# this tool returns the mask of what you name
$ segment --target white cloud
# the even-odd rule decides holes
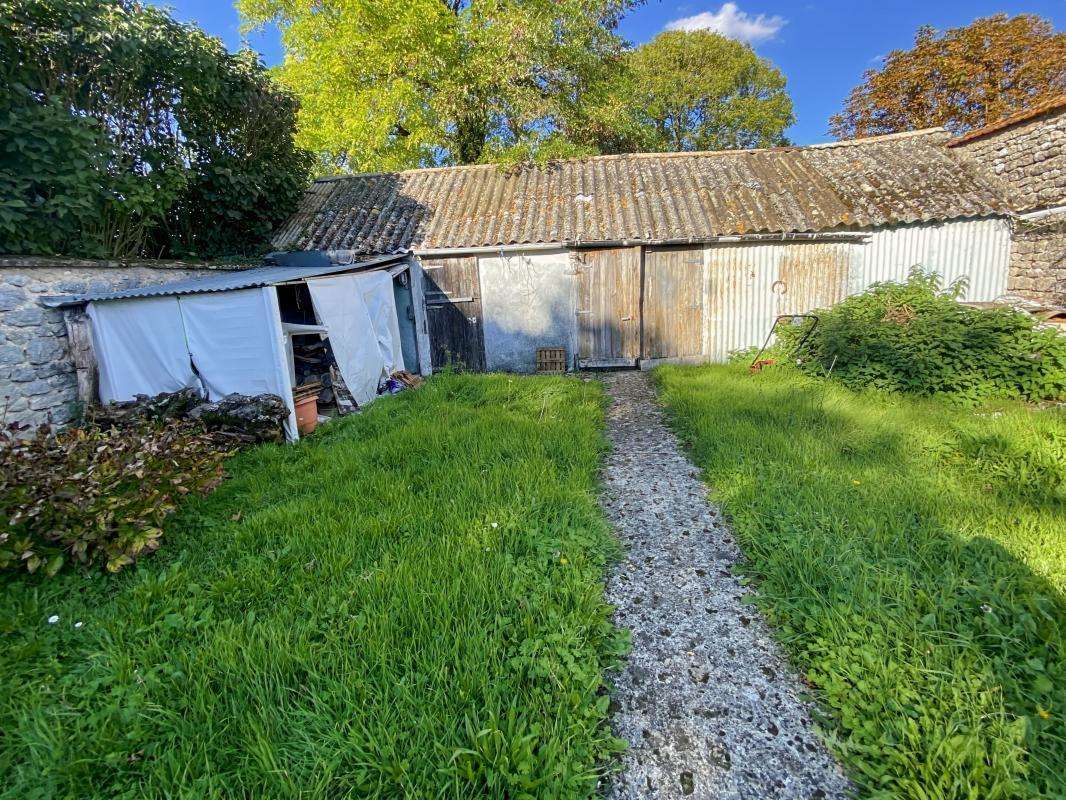
[[[690,31],[699,30],[708,30],[730,38],[751,44],[773,38],[787,22],[782,16],[760,14],[753,16],[743,11],[733,2],[725,2],[716,13],[708,11],[675,20],[667,24],[666,29]]]

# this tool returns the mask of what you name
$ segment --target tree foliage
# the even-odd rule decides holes
[[[587,143],[601,152],[680,151],[763,147],[786,144],[783,131],[794,122],[793,109],[783,74],[767,60],[758,57],[750,46],[707,31],[668,31],[625,55],[610,71],[609,79],[592,88],[576,111],[569,134],[577,141]]]
[[[880,70],[868,70],[861,85],[852,91],[842,112],[830,118],[830,133],[840,138],[880,134],[941,125],[958,134],[986,124],[1066,91],[1066,34],[1055,32],[1051,22],[1028,13],[1012,17],[1001,14],[975,20],[970,25],[939,32],[928,26],[919,29],[912,50],[890,52]]]
[[[321,156],[326,171],[358,171],[450,163],[471,163],[496,158],[511,149],[529,151],[553,140],[557,119],[582,85],[588,82],[624,44],[613,32],[622,13],[639,0],[319,0],[238,0],[238,7],[249,26],[274,22],[281,26],[287,56],[277,75],[301,98],[300,143]]]
[[[276,86],[253,52],[228,53],[220,41],[191,26],[177,23],[165,11],[130,0],[0,0],[0,252],[94,257],[201,256],[255,253],[263,247],[272,228],[290,213],[305,186],[311,157],[294,146],[296,100]]]

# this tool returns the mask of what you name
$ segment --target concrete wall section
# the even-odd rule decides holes
[[[566,347],[568,363],[572,364],[576,347],[576,295],[575,272],[568,251],[561,250],[479,257],[479,266],[484,322],[484,333],[487,368],[492,371],[534,372],[536,367],[536,349],[543,347]]]
[[[68,344],[63,311],[44,307],[39,300],[43,296],[121,289],[168,282],[211,273],[207,270],[168,267],[112,266],[86,266],[83,261],[74,266],[62,266],[61,262],[33,259],[20,264],[17,259],[5,258],[0,265],[0,422],[7,424],[17,421],[31,426],[46,423],[63,424],[71,419],[76,408],[77,382]]]

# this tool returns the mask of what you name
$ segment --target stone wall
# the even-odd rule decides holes
[[[77,381],[68,343],[63,310],[45,307],[39,300],[44,296],[124,289],[163,283],[211,273],[216,267],[193,268],[186,264],[166,262],[135,264],[2,257],[0,261],[0,423],[6,425],[16,421],[33,426],[47,422],[61,424],[70,421],[77,408]]]
[[[1066,204],[1066,103],[1063,106],[1003,128],[981,135],[979,131],[953,145],[955,152],[978,162],[1004,182],[1010,194],[1014,210],[1019,213]]]
[[[952,144],[954,152],[977,163],[1003,181],[1015,212],[1023,216],[1017,223],[1012,241],[1011,266],[1008,287],[1010,293],[1055,305],[1066,305],[1066,211],[1025,219],[1032,212],[1066,206],[1066,102],[1060,102],[1014,122],[1006,121],[972,133]]]
[[[1066,212],[1026,220],[1017,221],[1012,241],[1011,262],[1008,289],[1010,293],[1030,298],[1049,305],[1066,306]]]

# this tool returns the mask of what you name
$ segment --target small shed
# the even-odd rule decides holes
[[[293,393],[313,369],[335,369],[346,392],[359,406],[373,401],[385,379],[398,370],[420,371],[415,315],[398,313],[398,307],[411,309],[409,265],[402,254],[348,263],[310,266],[268,266],[135,289],[48,298],[45,304],[71,309],[72,342],[79,370],[92,370],[94,378],[79,381],[83,401],[113,402],[194,387],[211,401],[233,394],[274,394],[283,398],[291,409],[285,432],[290,440],[298,439]],[[90,352],[78,355],[79,345]]]

